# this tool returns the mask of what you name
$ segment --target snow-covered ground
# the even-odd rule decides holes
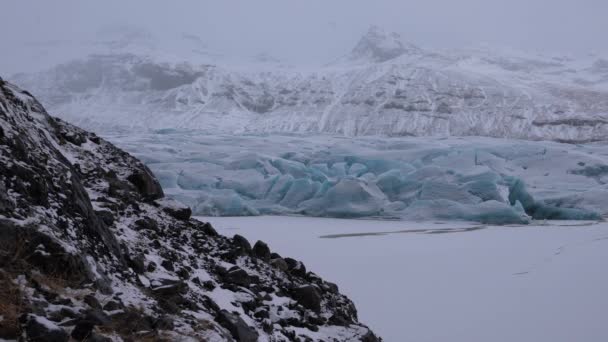
[[[204,217],[199,219],[210,222],[222,233],[229,236],[240,234],[254,242],[259,239],[268,243],[275,252],[301,259],[309,269],[338,284],[342,292],[351,297],[357,305],[361,320],[367,323],[388,342],[417,341],[492,342],[568,342],[575,341],[600,342],[608,340],[608,271],[608,223],[586,222],[536,222],[527,226],[485,226],[460,222],[432,222],[422,223],[395,221],[349,220],[293,217],[231,217]]]

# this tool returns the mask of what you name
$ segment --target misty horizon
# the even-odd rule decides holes
[[[497,1],[465,0],[455,5],[448,1],[402,2],[389,0],[351,3],[346,1],[293,3],[269,0],[252,3],[218,3],[210,1],[186,1],[169,5],[158,1],[85,3],[72,0],[61,0],[50,3],[35,1],[8,2],[0,16],[0,38],[4,43],[6,53],[0,65],[0,71],[4,74],[26,71],[31,67],[22,57],[30,58],[33,46],[45,48],[38,54],[60,53],[67,45],[77,49],[79,44],[102,41],[105,37],[126,31],[150,34],[164,49],[171,50],[170,42],[176,37],[187,35],[200,37],[200,42],[207,52],[228,56],[248,57],[264,54],[294,65],[322,65],[348,53],[371,26],[378,26],[389,32],[399,32],[403,41],[431,50],[470,48],[481,46],[494,46],[549,55],[570,55],[579,57],[591,54],[605,55],[608,48],[602,43],[601,34],[608,30],[608,25],[601,14],[608,12],[608,4],[594,0],[578,1],[517,1],[507,4]]]

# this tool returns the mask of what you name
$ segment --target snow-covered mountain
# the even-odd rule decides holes
[[[236,62],[225,57],[188,46],[204,46],[199,39],[180,39],[172,44],[142,44],[151,40],[142,34],[128,36],[127,43],[67,61],[41,72],[15,75],[12,80],[34,91],[45,105],[67,120],[94,130],[191,128],[217,132],[303,132],[340,134],[349,136],[366,135],[476,135],[530,139],[548,139],[572,142],[604,140],[608,132],[608,60],[593,56],[582,59],[545,56],[486,48],[457,51],[430,51],[405,43],[396,33],[387,33],[373,26],[348,54],[325,66],[305,69],[286,66],[263,54],[246,62]]]

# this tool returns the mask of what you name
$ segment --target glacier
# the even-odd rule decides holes
[[[60,118],[96,132],[146,161],[170,196],[190,206],[197,216],[295,215],[348,218],[376,218],[410,220],[464,220],[495,224],[522,224],[531,220],[560,219],[596,220],[608,215],[608,167],[606,142],[608,134],[608,59],[595,54],[584,57],[552,56],[486,47],[444,51],[424,49],[404,42],[400,36],[372,26],[350,52],[323,66],[292,66],[263,55],[245,63],[207,51],[200,39],[184,36],[160,43],[148,34],[126,34],[73,50],[55,49],[65,56],[50,58],[43,69],[11,76],[11,80],[32,90],[46,107]]]
[[[158,177],[167,195],[190,206],[196,216],[218,216],[293,215],[344,218],[373,218],[411,220],[456,220],[475,221],[490,224],[521,224],[536,220],[599,220],[608,215],[608,143],[599,143],[580,145],[478,137],[455,138],[417,137],[367,137],[349,138],[341,136],[284,134],[280,135],[208,135],[195,130],[162,130],[156,132],[111,134],[104,136],[143,160]]]

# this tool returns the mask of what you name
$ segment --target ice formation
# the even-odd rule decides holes
[[[275,135],[271,136],[208,136],[196,131],[163,131],[149,134],[112,135],[108,138],[145,160],[154,172],[169,195],[191,206],[195,215],[220,216],[235,216],[272,214],[359,218],[375,217],[414,220],[442,219],[475,221],[495,224],[526,223],[533,219],[599,219],[608,212],[608,187],[605,183],[608,173],[602,171],[607,166],[608,150],[605,144],[581,146],[548,142],[513,141],[489,138],[350,138],[323,136]]]

